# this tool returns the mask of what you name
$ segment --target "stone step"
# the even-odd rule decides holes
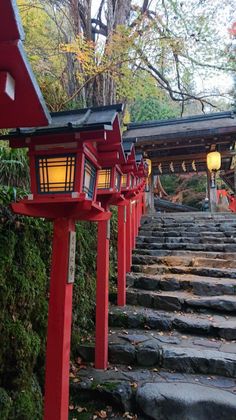
[[[165,236],[160,237],[154,236],[139,236],[136,241],[136,243],[141,244],[149,244],[153,243],[166,244],[164,243],[171,244],[178,244],[182,243],[195,244],[215,244],[224,242],[224,244],[235,244],[236,242],[236,238],[230,238],[222,237],[224,238],[214,237],[210,237],[204,236],[206,237],[192,236]]]
[[[192,236],[194,237],[188,236],[190,237],[180,236],[179,237],[173,236],[160,237],[150,236],[139,236],[136,241],[137,244],[144,244],[149,243],[147,244],[158,243],[162,244],[167,243],[172,243],[176,244],[180,243],[197,244],[217,244],[222,242],[225,244],[236,244],[236,237],[226,237],[222,239],[223,238],[215,237],[204,237]]]
[[[178,225],[157,225],[159,224],[151,225],[142,225],[140,229],[140,231],[145,232],[149,231],[156,232],[161,232],[165,233],[174,232],[199,232],[207,232],[205,231],[211,232],[212,236],[215,233],[228,233],[232,232],[232,235],[235,235],[236,230],[236,226],[234,225],[229,224],[211,225],[203,225],[199,224],[195,223],[197,224],[185,225],[182,224]]]
[[[197,212],[182,212],[162,213],[158,213],[155,211],[152,212],[147,214],[142,217],[142,220],[156,219],[161,220],[175,220],[177,219],[192,220],[200,219],[209,220],[225,219],[235,219],[235,213],[225,212],[215,213],[195,211]]]
[[[149,308],[171,311],[184,311],[193,310],[200,311],[205,309],[218,312],[229,313],[236,313],[236,296],[225,295],[213,296],[197,296],[185,291],[177,291],[173,292],[169,291],[163,291],[159,292],[136,289],[127,289],[127,304],[134,305],[138,305]]]
[[[197,250],[201,251],[214,252],[236,252],[236,244],[226,244],[222,243],[214,244],[205,244],[183,243],[165,243],[163,244],[155,242],[149,243],[145,243],[137,241],[136,248],[137,249],[141,248],[142,249],[149,249],[153,250],[157,249],[178,250],[186,250],[190,251],[191,250],[195,251]]]
[[[228,295],[236,295],[236,280],[224,278],[205,277],[188,274],[188,275],[169,274],[165,275],[151,275],[139,273],[131,273],[127,275],[127,285],[133,287],[137,289],[150,290],[156,290],[173,291],[184,290],[189,291],[195,295],[205,296]]]
[[[177,230],[164,231],[161,229],[159,230],[139,230],[139,236],[147,238],[151,237],[154,238],[158,237],[161,238],[166,238],[170,236],[173,237],[178,237],[193,238],[197,237],[201,238],[210,237],[224,239],[230,235],[228,233],[224,234],[223,232],[219,232],[201,231],[190,232],[187,230],[182,232]],[[235,237],[235,234],[231,236]]]
[[[159,219],[150,219],[140,224],[143,226],[151,225],[156,226],[154,225],[161,226],[184,226],[195,225],[197,224],[201,226],[209,226],[211,227],[223,225],[230,225],[234,227],[236,227],[236,219],[235,217],[232,219],[222,219],[224,218],[218,219],[201,219],[199,218],[190,220],[190,219]]]
[[[178,331],[185,334],[185,333],[194,334],[212,337],[217,337],[229,340],[236,340],[236,316],[231,315],[227,316],[209,313],[193,313],[195,312],[187,313],[179,312],[177,311],[173,312],[137,307],[127,305],[124,307],[111,306],[109,314],[109,324],[111,327],[132,328],[163,331]]]
[[[187,213],[183,214],[179,217],[173,216],[175,217],[167,217],[162,214],[161,213],[153,215],[149,216],[149,215],[142,217],[141,221],[142,225],[153,223],[165,224],[182,223],[203,223],[207,224],[209,223],[213,224],[220,223],[236,223],[236,217],[235,213],[227,216],[226,214],[219,215],[215,215],[212,217],[201,217],[201,215],[194,216],[188,217]]]
[[[185,419],[192,420],[204,420],[209,419],[220,420],[224,418],[228,420],[232,420],[236,418],[236,403],[235,396],[225,391],[217,390],[210,387],[198,385],[199,384],[179,383],[147,383],[138,389],[136,396],[136,400],[137,404],[145,415],[152,419],[159,420],[167,419],[170,420],[181,420]]]
[[[133,255],[152,256],[156,257],[163,256],[173,256],[200,257],[213,259],[216,258],[227,260],[229,260],[236,261],[236,253],[218,252],[193,251],[183,250],[149,250],[140,248],[138,249],[134,249],[133,251]]]
[[[135,256],[134,259],[139,264],[132,264],[132,271],[135,273],[139,273],[155,275],[170,274],[190,274],[200,276],[221,278],[236,279],[236,269],[224,268],[225,269],[219,268],[198,266],[195,267],[193,266],[168,266],[164,265],[156,264],[156,261],[152,259],[152,257],[148,260],[148,264],[144,264],[147,263],[146,257],[143,256],[143,258]]]
[[[163,333],[135,330],[128,330],[112,329],[109,333],[109,362],[115,364],[119,364],[149,367],[158,367],[162,368],[190,374],[201,374],[220,375],[234,378],[236,375],[236,344],[229,343],[218,340],[213,341],[202,337],[186,335],[182,336],[178,333]],[[86,362],[90,362],[94,360],[94,344],[81,344],[77,349],[79,356],[83,358]]]
[[[234,218],[220,218],[216,219],[210,218],[206,219],[196,218],[189,219],[187,218],[185,219],[181,218],[171,219],[157,218],[147,219],[142,219],[141,224],[143,226],[149,226],[147,225],[153,226],[157,225],[158,226],[163,226],[184,225],[182,226],[189,225],[199,224],[198,225],[210,226],[229,225],[236,226],[236,218],[234,215]]]
[[[159,420],[206,420],[210,419],[219,420],[225,419],[230,420],[235,420],[236,416],[235,383],[234,379],[217,376],[195,375],[170,372],[165,370],[134,368],[110,365],[108,371],[97,370],[89,366],[85,369],[80,369],[70,383],[70,394],[79,407],[88,405],[88,412],[91,401],[104,402],[105,406],[112,406],[114,411],[122,412],[118,418],[112,414],[112,418],[120,420],[132,412],[131,417],[141,420],[148,418]],[[85,418],[90,418],[87,413]],[[93,411],[90,416],[93,417]]]
[[[236,270],[236,259],[224,259],[224,255],[223,252],[220,258],[201,257],[195,256],[194,257],[190,254],[182,256],[174,256],[176,255],[168,256],[159,256],[155,257],[149,256],[141,256],[137,254],[133,254],[132,260],[133,264],[152,264],[152,263],[169,266],[170,267],[174,266],[191,267],[205,267],[214,268],[212,267],[226,269],[231,268]]]

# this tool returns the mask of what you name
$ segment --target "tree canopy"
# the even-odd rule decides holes
[[[166,100],[167,94],[173,102],[180,104],[179,110],[183,113],[193,101],[198,101],[201,109],[211,110],[215,107],[226,107],[230,105],[230,95],[229,88],[213,87],[203,89],[199,80],[205,79],[209,80],[235,72],[235,61],[230,53],[228,29],[232,24],[231,20],[234,10],[234,0],[142,0],[102,0],[98,1],[86,0],[18,0],[21,14],[26,32],[26,48],[50,109],[55,110],[78,106],[106,105],[119,101],[130,104],[139,96],[147,97],[152,96]]]

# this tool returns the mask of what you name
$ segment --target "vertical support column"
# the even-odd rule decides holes
[[[69,394],[69,373],[70,351],[71,326],[72,316],[72,300],[73,284],[68,281],[73,281],[69,272],[69,258],[72,258],[72,268],[75,249],[75,236],[72,236],[73,242],[71,245],[71,256],[70,253],[70,232],[75,232],[75,225],[74,221],[65,219],[56,219],[54,222],[54,230],[52,256],[52,263],[50,285],[50,291],[46,357],[45,399],[44,414],[44,420],[68,420]],[[73,276],[73,268],[72,270],[72,278]]]
[[[217,200],[217,190],[215,182],[213,182],[212,174],[208,171],[207,170],[208,185],[209,203],[210,210],[212,213],[216,212]],[[214,177],[214,174],[213,175]]]
[[[131,209],[132,207],[131,200],[128,200],[126,216],[127,217],[126,226],[126,272],[130,272],[132,263],[132,228]]]
[[[95,368],[100,369],[106,369],[108,364],[108,313],[109,291],[109,251],[110,229],[110,220],[98,221],[97,256],[97,276],[96,299],[96,336],[95,359]]]
[[[136,240],[138,229],[138,199],[136,199],[135,206],[135,238]]]
[[[143,205],[143,192],[140,193],[139,206],[139,228],[141,225],[142,209]]]
[[[135,247],[136,239],[136,202],[137,201],[133,200],[132,207],[132,251]]]
[[[146,193],[147,207],[148,212],[153,212],[155,211],[154,200],[154,177],[152,174],[149,178],[149,192]]]
[[[126,206],[118,206],[118,293],[117,300],[118,306],[126,306],[126,210]]]

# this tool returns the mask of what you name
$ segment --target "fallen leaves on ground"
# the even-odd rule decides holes
[[[80,413],[87,412],[88,411],[86,407],[82,407],[78,406],[80,407],[76,407],[77,412]]]
[[[130,386],[135,389],[137,389],[138,385],[136,382],[130,382]]]
[[[105,419],[106,417],[107,419],[107,412],[104,410],[99,410],[101,411],[96,411],[94,416],[93,417],[93,418],[97,418],[97,417]]]
[[[138,419],[137,415],[133,415],[133,414],[129,412],[125,412],[123,415],[123,418],[126,418],[132,420],[137,420]]]

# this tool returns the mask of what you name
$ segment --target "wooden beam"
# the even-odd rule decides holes
[[[188,154],[171,156],[165,156],[155,157],[151,159],[152,161],[152,165],[163,163],[178,162],[179,162],[181,165],[184,160],[186,163],[190,163],[194,160],[199,162],[205,162],[207,153],[198,153],[189,155]],[[221,154],[222,158],[227,157],[232,157],[236,155],[236,152],[226,151],[225,152],[221,152]]]
[[[197,142],[191,143],[178,144],[175,142],[174,144],[166,143],[168,142],[157,144],[159,143],[155,143],[151,142],[153,143],[143,144],[137,143],[135,146],[136,150],[140,150],[143,152],[151,152],[155,150],[162,151],[162,150],[179,149],[191,148],[200,147],[209,147],[210,149],[211,143],[207,142],[209,143],[200,142],[202,143]],[[213,143],[219,145],[232,143],[225,139],[223,141],[223,139],[216,142]]]
[[[160,133],[160,126],[159,129],[159,133],[153,134],[149,134],[151,135],[146,134],[146,136],[142,135],[138,137],[137,135],[132,137],[130,133],[130,137],[126,136],[126,139],[137,139],[137,144],[144,142],[157,142],[157,144],[162,141],[167,141],[167,142],[179,139],[180,141],[183,139],[195,139],[195,140],[200,138],[211,139],[215,141],[216,137],[225,136],[229,137],[235,135],[236,129],[236,124],[233,126],[229,125],[224,127],[210,128],[205,128],[201,130],[197,130],[193,128],[193,129],[188,131],[170,132]]]

